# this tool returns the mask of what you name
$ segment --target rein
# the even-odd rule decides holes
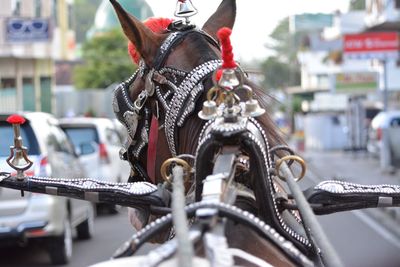
[[[165,134],[169,149],[172,156],[177,156],[178,129],[183,126],[189,116],[194,112],[196,101],[204,90],[203,81],[211,75],[221,64],[221,60],[211,60],[197,66],[189,73],[169,67],[163,67],[172,50],[178,46],[189,35],[201,35],[211,44],[219,49],[218,42],[205,32],[193,27],[183,27],[176,23],[172,23],[169,28],[170,35],[163,42],[155,58],[153,66],[146,66],[143,60],[139,63],[139,68],[129,79],[122,83],[114,90],[113,105],[114,112],[119,121],[125,126],[128,132],[128,141],[120,152],[121,159],[130,161],[132,170],[129,181],[148,181],[155,182],[155,163],[159,124],[159,108],[163,108],[165,116],[164,121]],[[129,95],[129,89],[137,78],[145,79],[145,85],[135,100],[131,101]],[[147,169],[140,164],[139,159],[147,144]],[[147,100],[150,96],[156,98],[156,107],[155,113],[147,104]],[[172,80],[166,78],[172,76]]]

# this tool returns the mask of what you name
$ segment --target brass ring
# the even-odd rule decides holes
[[[215,100],[212,98],[218,99],[220,94],[220,89],[217,87],[212,87],[207,93],[207,99],[208,101]],[[216,97],[213,95],[216,94]]]
[[[160,172],[163,179],[170,184],[172,184],[172,174],[167,174],[167,171],[171,164],[174,163],[183,167],[184,171],[188,174],[190,173],[191,167],[186,161],[179,158],[170,158],[163,162]],[[187,174],[185,178],[189,177],[188,176]]]
[[[296,182],[300,180],[305,176],[306,170],[306,164],[304,160],[300,157],[296,155],[287,155],[281,158],[276,161],[276,174],[281,180],[286,181],[286,177],[280,175],[280,170],[281,164],[285,161],[289,160],[293,160],[297,162],[301,165],[302,170],[300,175],[299,177],[294,179]]]
[[[253,95],[254,95],[253,91],[251,87],[247,85],[243,85],[243,86],[239,88],[241,89],[245,91],[246,91],[248,99],[249,100],[253,99]]]

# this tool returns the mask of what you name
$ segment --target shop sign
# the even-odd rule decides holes
[[[366,32],[368,33],[352,34],[344,35],[343,50],[345,58],[358,59],[378,59],[382,60],[389,59],[396,59],[398,58],[400,46],[398,32]]]
[[[336,90],[372,90],[376,90],[378,87],[378,77],[377,73],[371,72],[357,72],[353,73],[344,73],[336,74]]]
[[[5,24],[6,30],[5,30],[7,42],[37,42],[48,41],[50,38],[50,27],[48,19],[38,18],[8,18]]]

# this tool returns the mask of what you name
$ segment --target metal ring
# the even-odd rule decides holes
[[[294,179],[296,182],[300,180],[305,176],[306,170],[306,164],[304,160],[300,157],[296,155],[288,155],[281,158],[276,161],[276,174],[281,180],[286,181],[286,177],[280,175],[280,170],[281,164],[285,161],[289,160],[293,160],[297,162],[301,165],[302,170],[300,175],[299,177]]]
[[[212,87],[207,93],[207,100],[209,101],[217,99],[221,96],[219,96],[220,94],[220,89],[217,87]],[[215,93],[216,95],[216,97],[214,95]],[[214,99],[213,99],[214,97],[216,98]]]
[[[239,91],[237,90],[242,90],[246,91],[247,98],[249,98],[246,100],[250,100],[253,99],[253,94],[254,96],[253,90],[250,86],[243,84],[243,85],[236,90]]]
[[[277,145],[273,147],[268,151],[273,155],[274,159],[276,155],[277,157],[277,151],[282,150],[287,152],[291,155],[295,155],[294,151],[289,147],[285,145]],[[291,160],[287,163],[290,167],[293,164],[294,160]]]
[[[171,164],[174,163],[183,167],[184,171],[188,174],[190,172],[191,168],[191,167],[186,161],[179,158],[171,158],[164,161],[164,163],[162,165],[160,170],[162,178],[163,178],[167,183],[172,184],[172,174],[167,174],[167,172]],[[189,176],[187,175],[184,177],[186,178]]]

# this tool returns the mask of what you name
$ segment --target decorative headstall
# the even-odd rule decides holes
[[[146,106],[146,102],[149,97],[155,97],[163,109],[165,114],[164,123],[166,138],[172,156],[177,156],[177,134],[178,128],[183,126],[188,116],[192,114],[195,108],[196,101],[204,90],[203,81],[213,73],[221,63],[220,59],[208,61],[196,67],[190,73],[180,70],[163,66],[170,52],[184,40],[189,35],[201,35],[211,44],[219,49],[218,42],[205,32],[196,28],[192,25],[182,24],[181,20],[176,22],[172,22],[168,28],[169,35],[162,44],[155,59],[153,66],[146,66],[143,61],[140,62],[138,70],[127,80],[119,85],[114,91],[113,106],[115,114],[118,119],[128,130],[128,139],[124,149],[122,149],[120,155],[122,160],[128,160],[131,164],[137,175],[130,178],[130,181],[151,181],[144,167],[140,165],[138,159],[149,140],[150,127],[152,115],[159,116],[159,106],[156,107],[156,114],[151,114],[151,109]],[[135,100],[131,101],[129,94],[129,89],[133,82],[139,78],[145,79],[145,85]]]

